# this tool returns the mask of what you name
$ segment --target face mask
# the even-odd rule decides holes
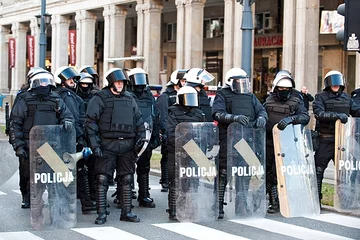
[[[51,88],[50,88],[49,84],[48,86],[40,86],[34,89],[35,93],[39,94],[40,95],[48,95],[46,94],[50,93]]]
[[[290,93],[291,90],[282,90],[280,91],[279,89],[278,94],[279,98],[282,99],[287,99],[289,97]]]

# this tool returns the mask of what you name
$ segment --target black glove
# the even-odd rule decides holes
[[[15,155],[19,158],[21,159],[23,158],[27,158],[28,156],[27,152],[26,151],[23,147],[18,147],[16,150],[16,151]]]
[[[63,122],[63,126],[66,131],[71,129],[73,125],[74,124],[70,121],[66,120]]]
[[[238,122],[243,125],[248,125],[249,123],[249,117],[248,117],[244,115],[235,115],[234,118],[234,122]]]
[[[287,126],[293,122],[294,118],[295,117],[286,117],[284,118],[279,121],[277,126],[279,130],[284,130]]]
[[[77,139],[76,151],[79,152],[83,150],[83,148],[87,146],[86,141],[85,142],[84,138],[80,137]]]
[[[103,155],[102,150],[98,147],[96,147],[93,151],[93,153],[95,156],[100,158],[104,156]]]
[[[255,122],[255,126],[258,128],[263,128],[265,127],[267,122],[265,118],[263,117],[258,117]]]
[[[134,148],[134,152],[135,150],[136,155],[140,152],[144,144],[144,140],[140,138],[138,140],[137,138]]]
[[[166,132],[165,134],[165,130],[163,133],[162,131],[159,135],[160,140],[162,145],[166,145],[167,137]]]
[[[341,122],[342,123],[344,124],[347,123],[348,119],[348,116],[344,113],[337,113],[338,120],[339,118]]]

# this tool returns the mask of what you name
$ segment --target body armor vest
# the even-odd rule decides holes
[[[165,92],[164,90],[164,95],[165,93],[168,97],[168,106],[171,106],[175,104],[176,102],[176,100],[177,92],[174,90],[170,92],[166,90]]]
[[[133,96],[137,104],[140,111],[141,111],[143,120],[145,121],[145,120],[150,118],[152,119],[154,115],[153,106],[153,98],[151,94],[147,91],[145,91],[140,97],[140,98],[133,94]]]
[[[203,112],[205,115],[206,121],[211,122],[213,122],[212,111],[212,109],[210,105],[210,101],[206,93],[201,93],[200,91],[199,96],[199,102],[200,108]]]
[[[129,93],[124,93],[124,96],[118,98],[112,95],[111,90],[104,90],[97,93],[103,100],[105,106],[104,110],[100,116],[99,121],[99,132],[102,138],[131,138],[135,137],[135,131],[133,115],[135,114],[133,112],[132,97],[127,94]]]
[[[37,95],[32,92],[27,92],[29,93],[25,93],[24,100],[27,106],[27,117],[24,123],[23,128],[24,138],[29,140],[29,132],[33,126],[42,125],[55,125],[59,124],[59,120],[57,116],[57,111],[59,98],[56,94],[51,93],[43,98],[39,98]]]
[[[174,106],[169,107],[169,111],[170,111],[175,115],[176,119],[179,123],[184,122],[203,122],[204,118],[203,112],[200,109],[194,108],[187,112],[182,111],[178,105],[176,105]]]
[[[323,99],[323,103],[325,107],[325,112],[329,112],[344,113],[349,116],[350,108],[350,98],[347,98],[342,94],[338,97],[331,98],[327,97],[321,99]],[[331,134],[335,134],[335,121],[320,121],[319,127],[319,131],[322,133]]]
[[[273,126],[279,122],[282,118],[289,116],[294,115],[294,114],[299,103],[299,99],[295,96],[291,96],[286,102],[280,101],[278,101],[276,96],[270,96],[266,101],[266,110],[268,114],[268,121],[266,126],[267,130],[267,132],[272,134],[272,130]]]

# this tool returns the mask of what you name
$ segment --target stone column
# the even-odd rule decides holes
[[[360,86],[360,69],[359,67],[355,67],[355,89],[359,88]],[[360,66],[360,55],[357,51],[356,56],[356,66]]]
[[[22,84],[24,84],[26,79],[26,36],[28,28],[23,24],[18,22],[12,24],[12,28],[13,36],[14,37],[16,42],[15,47],[16,47],[15,56],[15,68],[13,68],[13,72],[11,82],[11,89],[10,93],[12,94],[16,94],[21,88]]]
[[[38,42],[39,44],[40,32],[39,27],[37,23],[37,19],[35,18],[31,19],[30,21],[31,35],[34,36],[34,43],[35,41],[34,48],[34,66],[39,66],[40,52],[40,48]]]
[[[9,75],[9,65],[8,58],[9,60],[8,50],[7,35],[8,35],[10,31],[11,30],[3,26],[1,26],[0,31],[0,93],[9,93],[8,81]]]
[[[239,2],[235,1],[234,11],[234,36],[233,59],[233,63],[232,67],[241,67],[242,44],[242,32],[241,28],[243,12],[243,7]],[[224,72],[224,77],[226,73],[227,72]]]
[[[69,63],[68,58],[68,33],[69,29],[70,21],[69,17],[64,16],[60,15],[54,15],[53,14],[51,23],[52,25],[52,44],[53,42],[52,49],[52,72],[55,72],[59,67],[64,66],[68,66]]]
[[[306,32],[305,47],[306,57],[304,60],[305,64],[304,73],[304,85],[306,85],[310,93],[317,93],[318,68],[319,48],[319,0],[307,0],[307,4],[306,9],[307,13],[306,20]],[[301,89],[302,85],[297,85],[297,89]]]
[[[233,67],[234,55],[234,26],[235,8],[235,4],[241,5],[234,0],[224,0],[224,36],[223,55],[223,77],[224,77],[227,71]]]
[[[306,12],[307,1],[303,0],[300,1],[296,1],[296,30],[295,53],[295,79],[296,88],[302,88],[300,87],[304,85],[305,73],[304,75],[305,65],[306,53],[305,49],[306,45],[307,23],[306,18],[307,10]]]
[[[204,7],[206,0],[187,0],[185,7],[185,22],[185,56],[184,67],[187,68],[198,67],[202,67],[203,57],[203,29],[204,11]]]
[[[283,22],[283,42],[282,65],[282,69],[285,69],[289,71],[294,74],[295,72],[295,27],[296,15],[295,17],[296,12],[295,10],[296,6],[295,1],[284,1]]]
[[[104,41],[103,39],[104,50],[103,57],[104,55],[103,74],[103,82],[98,84],[100,84],[100,86],[104,87],[107,83],[105,76],[108,70],[113,67],[113,64],[108,62],[106,59],[110,57],[110,27],[111,5],[107,5],[109,6],[104,6],[103,14],[104,20]]]
[[[95,31],[96,15],[86,10],[82,10],[77,12],[75,17],[77,28],[77,48],[76,52],[77,54],[76,65],[79,69],[81,66],[88,65],[93,66],[94,64]],[[79,28],[78,26],[79,23]]]
[[[161,32],[161,12],[163,8],[161,1],[157,0],[146,0],[143,6],[144,14],[144,24],[146,23],[147,27],[144,30],[144,62],[143,69],[148,73],[149,79],[150,84],[159,84],[160,59],[160,54]]]
[[[143,0],[138,0],[137,3],[136,7],[137,15],[137,39],[136,50],[137,56],[144,56],[144,15],[143,4]],[[143,61],[137,61],[136,63],[136,67],[143,68]]]
[[[184,50],[185,38],[184,40],[185,32],[185,8],[186,0],[176,0],[175,2],[177,9],[177,28],[176,49],[176,69],[183,69],[184,67]]]

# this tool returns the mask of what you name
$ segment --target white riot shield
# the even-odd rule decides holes
[[[228,185],[226,193],[227,199],[227,206],[223,208],[225,213],[230,219],[241,218],[264,218],[266,214],[265,169],[265,128],[244,127],[239,123],[235,122],[228,125],[227,138],[227,165]]]
[[[176,127],[175,152],[175,187],[179,197],[176,203],[176,216],[179,221],[204,222],[215,221],[218,217],[218,193],[217,184],[215,184],[218,170],[215,161],[217,157],[219,149],[218,140],[218,128],[213,123],[207,122],[202,123],[181,123]]]
[[[335,139],[335,183],[334,206],[337,211],[344,212],[360,213],[360,118],[348,118],[348,122],[346,124],[342,124],[339,120],[336,122]]]
[[[7,139],[0,139],[0,156],[1,154],[0,163],[2,167],[2,168],[0,176],[0,186],[7,182],[14,174],[17,170],[19,166],[19,160],[15,155],[14,151],[12,147],[9,143]]]
[[[303,126],[301,125],[294,125],[290,124],[283,131],[279,130],[276,124],[273,128],[273,133],[274,147],[276,167],[278,186],[277,186],[280,204],[280,212],[285,217],[293,217],[317,215],[320,214],[320,210],[315,167],[315,163],[312,144],[311,131]]]
[[[66,153],[75,153],[76,149],[76,137],[74,128],[66,131],[61,125],[45,125],[43,126],[35,126],[31,129],[30,134],[30,188],[31,196],[30,200],[31,206],[31,224],[34,229],[51,228],[73,228],[76,224],[76,168],[69,169],[62,157]]]

